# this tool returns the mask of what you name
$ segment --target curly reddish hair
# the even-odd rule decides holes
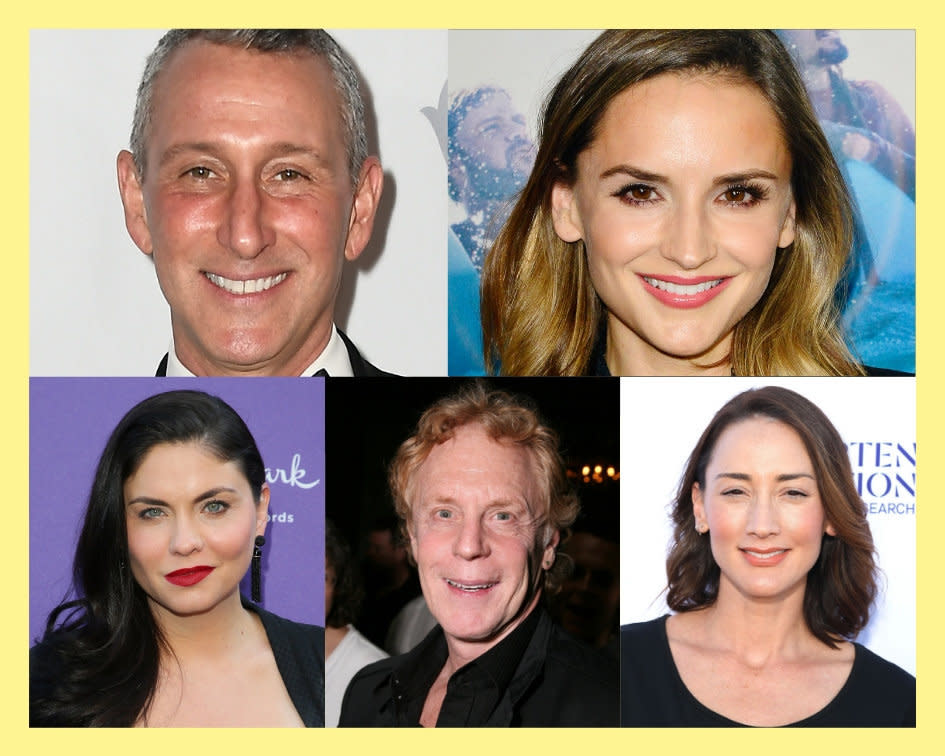
[[[579,510],[578,500],[567,479],[564,462],[560,453],[558,434],[543,423],[531,400],[499,390],[490,390],[478,380],[454,394],[441,399],[426,410],[420,418],[415,433],[401,444],[389,468],[389,481],[396,512],[401,521],[402,535],[407,536],[407,528],[412,516],[412,484],[418,471],[434,448],[452,438],[457,429],[472,424],[478,424],[496,441],[516,445],[530,452],[541,502],[545,503],[545,511],[539,514],[539,526],[535,533],[543,534],[542,543],[547,544],[555,531],[565,530],[575,519]],[[545,574],[544,588],[548,591],[556,589],[568,567],[567,558],[556,553],[555,563]]]

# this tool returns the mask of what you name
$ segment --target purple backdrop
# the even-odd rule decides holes
[[[270,514],[263,559],[262,605],[271,612],[298,621],[324,625],[324,379],[276,379],[32,378],[30,382],[30,642],[41,635],[48,612],[61,602],[71,586],[71,562],[95,467],[109,435],[120,419],[137,401],[164,391],[183,388],[203,390],[223,399],[239,413],[253,434],[264,460],[271,489]],[[248,575],[242,590],[249,596]]]

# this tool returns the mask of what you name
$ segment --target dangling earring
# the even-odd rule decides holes
[[[261,599],[261,548],[265,543],[265,538],[261,534],[255,537],[253,553],[251,561],[251,597],[253,602],[258,604]]]

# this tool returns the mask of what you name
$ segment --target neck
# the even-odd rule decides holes
[[[514,631],[536,608],[541,596],[540,589],[524,606],[523,610],[507,625],[496,635],[488,639],[477,641],[466,641],[447,635],[448,657],[444,667],[444,673],[449,677],[456,671],[477,658],[495,646]]]
[[[618,376],[730,376],[732,368],[728,357],[731,347],[731,333],[702,354],[682,357],[663,352],[641,338],[608,312],[607,319],[607,336],[605,360],[611,375]]]
[[[821,644],[810,631],[803,616],[803,603],[805,586],[801,585],[789,594],[767,600],[746,597],[723,578],[715,604],[704,610],[704,626],[708,640],[714,646],[731,653],[751,667],[761,667],[773,660],[797,656],[812,643]]]

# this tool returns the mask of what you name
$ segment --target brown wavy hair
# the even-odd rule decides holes
[[[579,511],[578,500],[567,479],[564,462],[560,453],[558,434],[543,423],[533,403],[524,397],[497,390],[489,390],[481,380],[468,385],[455,394],[439,400],[422,414],[414,434],[401,444],[389,468],[389,481],[396,512],[401,521],[402,534],[406,537],[412,514],[412,483],[419,469],[436,446],[449,440],[459,428],[472,424],[479,424],[494,440],[516,445],[530,452],[542,502],[546,504],[545,511],[539,514],[536,535],[543,545],[548,543],[555,531],[562,531],[572,524]],[[554,565],[544,573],[544,586],[547,593],[556,590],[570,565],[566,556],[556,553]]]
[[[852,205],[846,186],[791,57],[775,34],[768,30],[610,30],[597,37],[560,80],[545,102],[539,132],[539,148],[531,175],[485,261],[480,299],[486,369],[510,375],[586,375],[594,345],[604,321],[604,307],[592,285],[583,241],[568,243],[558,237],[552,224],[551,194],[555,183],[576,181],[578,156],[594,141],[598,125],[611,101],[630,86],[668,72],[690,72],[720,75],[755,86],[773,109],[792,159],[791,185],[796,205],[796,239],[778,253],[766,293],[734,329],[730,361],[734,375],[851,375],[863,373],[843,341],[835,295],[847,269],[853,237]]]
[[[785,424],[795,431],[802,441],[813,466],[826,519],[836,530],[836,536],[824,535],[818,560],[808,573],[803,608],[805,620],[811,632],[828,646],[835,647],[837,639],[854,637],[866,626],[876,591],[877,569],[874,558],[874,547],[865,505],[856,490],[846,445],[836,429],[820,408],[798,393],[782,387],[769,386],[746,391],[729,400],[716,414],[694,448],[679,485],[672,512],[674,535],[666,566],[668,583],[667,604],[672,610],[684,612],[712,605],[718,597],[720,569],[711,552],[710,539],[697,532],[693,513],[692,488],[696,482],[704,491],[706,471],[718,440],[723,432],[733,424],[755,417],[769,418]]]

